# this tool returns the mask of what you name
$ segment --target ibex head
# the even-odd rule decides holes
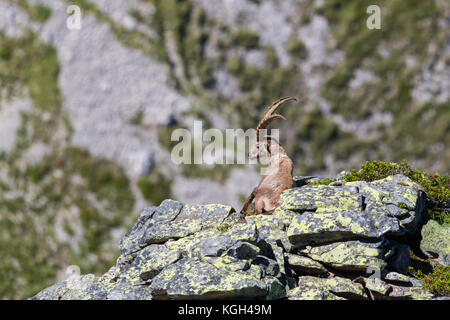
[[[274,114],[274,111],[283,103],[292,100],[296,100],[295,98],[289,97],[285,97],[276,101],[270,106],[266,110],[256,128],[256,141],[253,147],[250,149],[249,156],[250,159],[255,159],[259,158],[270,157],[274,153],[280,151],[277,149],[281,148],[277,142],[271,136],[262,137],[260,130],[265,129],[273,120],[277,119],[281,119],[286,120],[286,118],[279,114]]]

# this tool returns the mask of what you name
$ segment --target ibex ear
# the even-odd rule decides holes
[[[269,155],[270,157],[271,153],[271,144],[272,146],[271,141],[271,140],[268,136],[266,143],[266,148]]]

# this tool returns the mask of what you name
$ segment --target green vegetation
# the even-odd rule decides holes
[[[0,86],[4,89],[0,94],[0,98],[9,98],[25,94],[29,95],[35,108],[32,112],[22,115],[22,125],[17,134],[17,141],[15,150],[9,155],[7,159],[15,159],[20,156],[21,152],[36,141],[52,144],[56,138],[55,133],[62,127],[69,131],[61,106],[62,100],[57,81],[59,70],[59,65],[55,49],[49,45],[42,43],[33,32],[29,31],[23,37],[15,39],[8,38],[0,32]],[[42,116],[43,112],[48,113],[51,117],[45,121]]]
[[[337,179],[323,179],[321,180],[308,180],[307,179],[306,184],[315,185],[328,185],[333,182],[337,181]]]
[[[355,1],[330,0],[317,9],[309,0],[299,4],[297,10],[302,24],[308,23],[311,15],[318,14],[326,17],[335,41],[330,42],[330,50],[339,50],[345,53],[344,61],[331,70],[326,66],[320,67],[327,79],[321,94],[328,101],[332,111],[348,120],[363,121],[375,113],[385,112],[392,115],[393,123],[379,123],[375,129],[377,133],[374,137],[357,136],[350,132],[345,132],[318,110],[300,107],[296,110],[284,109],[283,114],[289,116],[286,125],[278,122],[283,132],[289,131],[287,151],[296,163],[295,174],[313,173],[325,169],[324,154],[329,154],[339,161],[339,170],[344,169],[351,154],[353,166],[365,159],[374,159],[399,161],[412,158],[420,160],[423,167],[435,166],[436,152],[429,151],[449,144],[450,115],[447,111],[447,103],[430,102],[417,106],[411,97],[411,89],[427,58],[432,65],[438,62],[438,57],[430,56],[428,44],[432,43],[440,51],[445,45],[445,35],[438,23],[439,18],[444,18],[437,2],[426,3],[415,0],[382,0],[382,30],[369,30],[365,25],[367,17],[366,8],[371,4],[369,0]],[[80,0],[79,4],[83,10],[93,13],[99,21],[108,23],[119,40],[125,45],[138,49],[170,66],[172,83],[183,93],[195,97],[200,109],[213,108],[226,117],[234,127],[250,128],[255,126],[264,107],[278,97],[288,95],[299,97],[304,95],[305,81],[299,71],[297,58],[304,59],[308,56],[304,46],[294,35],[290,38],[286,48],[296,62],[288,66],[280,66],[274,49],[270,46],[262,47],[258,42],[258,34],[246,29],[232,28],[206,15],[200,5],[190,0],[149,0],[156,9],[151,18],[133,11],[132,15],[139,21],[150,26],[157,35],[151,38],[137,31],[129,31],[115,24],[113,20],[88,1]],[[217,90],[213,70],[225,69],[237,79],[242,94],[234,98],[225,97]],[[262,68],[247,65],[240,57],[241,53],[251,48],[266,51],[266,66]],[[371,72],[376,80],[364,84],[358,89],[349,88],[350,81],[359,69]],[[441,168],[450,162],[449,153],[445,151],[438,156]],[[214,57],[206,55],[207,47],[216,48]],[[311,132],[300,127],[315,129]],[[406,65],[407,60],[416,62]]]
[[[9,153],[2,152],[0,166],[3,178],[0,184],[0,215],[1,219],[0,232],[3,236],[0,247],[0,298],[27,298],[55,282],[57,272],[67,265],[78,265],[84,273],[104,273],[120,253],[115,246],[111,246],[112,230],[129,227],[134,221],[136,214],[132,213],[134,202],[127,177],[117,165],[109,161],[96,159],[84,150],[71,146],[68,142],[71,126],[62,109],[62,98],[58,86],[59,66],[55,48],[41,42],[33,32],[28,31],[22,38],[10,39],[0,32],[0,85],[3,89],[1,99],[10,99],[30,95],[34,108],[22,116],[22,124],[18,131],[15,149]],[[44,142],[49,148],[47,155],[40,161],[32,165],[24,166],[23,152],[35,142]],[[8,196],[2,191],[13,191]]]
[[[49,156],[36,165],[27,167],[22,173],[17,167],[11,169],[19,171],[14,188],[26,193],[26,188],[33,188],[38,194],[29,201],[19,197],[6,202],[0,199],[0,211],[3,221],[0,232],[7,236],[2,249],[0,269],[0,296],[6,297],[14,292],[16,298],[29,297],[44,287],[55,282],[56,272],[63,265],[76,264],[86,273],[101,273],[106,271],[106,267],[112,263],[119,253],[115,247],[112,252],[104,247],[111,242],[110,231],[114,228],[120,228],[131,223],[128,217],[132,211],[134,202],[133,196],[129,190],[128,181],[121,169],[111,162],[94,159],[85,151],[72,146],[63,151]],[[54,247],[55,230],[61,227],[70,239],[70,246]],[[87,255],[102,254],[100,261],[87,259]],[[16,265],[14,261],[20,262],[20,277],[16,273]],[[65,216],[76,214],[70,220]],[[83,231],[83,238],[79,233],[80,227]],[[14,278],[21,280],[11,282]],[[57,221],[62,221],[59,227]]]
[[[229,165],[225,165],[216,164],[211,166],[196,164],[181,164],[179,165],[181,169],[184,176],[190,178],[208,178],[213,181],[220,183],[225,182],[229,175],[230,171],[232,167]],[[173,131],[183,127],[178,125],[175,125],[167,127],[162,127],[158,128],[158,140],[160,145],[164,147],[169,151],[172,151],[175,145],[179,143],[178,141],[171,141],[171,136]],[[194,142],[192,139],[191,144],[191,151],[193,148]],[[193,158],[190,160],[193,162]]]
[[[429,218],[438,222],[439,224],[444,225],[450,224],[450,215],[448,212],[444,211],[438,211],[430,209],[427,209],[427,211]]]
[[[231,34],[231,42],[236,45],[239,46],[243,47],[247,49],[253,49],[258,48],[259,44],[259,35],[256,33],[248,29],[239,29]]]
[[[111,17],[104,13],[94,4],[86,0],[77,0],[76,4],[80,7],[82,12],[88,12],[94,15],[98,22],[106,23],[110,26],[112,31],[119,41],[126,46],[140,50],[145,54],[163,60],[164,54],[164,50],[162,46],[160,46],[160,42],[137,30],[131,31],[121,26],[117,25]],[[65,0],[69,5],[74,3],[70,0]],[[131,15],[135,16],[135,12]],[[141,20],[144,17],[140,17]]]
[[[429,259],[423,259],[419,258],[413,254],[411,254],[411,260],[412,262],[409,268],[409,273],[416,278],[423,281],[423,288],[432,292],[438,296],[450,296],[450,266],[445,266],[430,262]]]
[[[44,110],[54,112],[61,103],[59,89],[55,80],[59,72],[59,67],[56,53],[53,47],[40,42],[34,33],[28,32],[26,36],[18,39],[10,39],[0,34],[1,45],[0,56],[0,68],[1,72],[0,83],[2,88],[6,88],[7,95],[12,95],[17,93],[17,82],[22,83],[29,88],[31,97],[35,106]]]
[[[29,5],[27,1],[25,0],[9,0],[10,2],[15,3],[25,10],[31,19],[36,21],[39,22],[44,22],[48,19],[49,19],[52,13],[51,9],[43,5],[39,4],[35,6]]]
[[[437,62],[436,57],[429,56],[429,43],[441,49],[445,47],[445,41],[437,21],[443,15],[436,1],[426,2],[415,0],[403,0],[379,1],[378,5],[382,7],[381,30],[371,30],[366,27],[366,8],[373,3],[369,0],[355,1],[332,0],[325,3],[319,12],[327,18],[336,41],[336,49],[343,50],[346,54],[345,62],[336,67],[323,88],[322,95],[329,101],[333,111],[348,119],[364,120],[376,112],[384,111],[393,114],[393,123],[386,129],[382,123],[378,129],[382,134],[375,140],[370,139],[363,145],[354,147],[353,151],[371,149],[370,155],[364,158],[399,161],[412,157],[422,160],[423,166],[432,166],[435,162],[435,154],[430,151],[430,146],[439,142],[448,145],[450,137],[447,133],[450,129],[450,112],[442,103],[430,102],[411,108],[416,102],[412,100],[411,93],[415,79],[427,59]],[[375,80],[364,84],[358,89],[350,89],[349,84],[357,69],[367,70],[372,73]],[[442,163],[450,163],[449,152],[441,152]],[[386,146],[393,154],[385,154]],[[412,58],[414,62],[407,65],[406,61]]]
[[[155,168],[153,168],[150,174],[146,176],[142,176],[139,178],[137,183],[140,190],[145,199],[149,200],[154,205],[159,205],[162,201],[166,199],[173,198],[171,194],[171,186],[172,180],[167,178]]]

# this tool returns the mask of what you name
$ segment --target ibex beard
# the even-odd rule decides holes
[[[267,167],[266,172],[259,184],[246,199],[240,212],[241,216],[240,222],[245,222],[245,216],[264,214],[272,214],[278,206],[278,202],[281,194],[284,190],[292,188],[293,184],[292,172],[293,170],[293,163],[279,143],[271,136],[262,137],[260,132],[264,129],[275,119],[281,119],[286,120],[282,115],[273,113],[279,106],[285,102],[297,99],[290,97],[285,97],[276,101],[267,108],[256,128],[256,141],[249,153],[249,159],[255,159],[266,158]],[[248,208],[254,199],[254,212],[247,212]]]

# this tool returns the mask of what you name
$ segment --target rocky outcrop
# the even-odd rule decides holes
[[[164,200],[160,206],[145,208],[136,223],[120,242],[121,255],[114,266],[102,276],[86,275],[72,277],[43,290],[31,299],[227,299],[231,298],[264,299],[425,299],[434,297],[432,293],[423,289],[419,280],[405,275],[410,262],[409,246],[402,236],[415,234],[420,223],[425,199],[422,188],[401,174],[370,183],[364,182],[344,183],[340,186],[306,185],[287,190],[281,195],[279,208],[272,214],[247,217],[247,223],[238,223],[239,215],[232,207],[221,205],[188,205],[172,200]],[[448,237],[442,241],[448,243]]]

